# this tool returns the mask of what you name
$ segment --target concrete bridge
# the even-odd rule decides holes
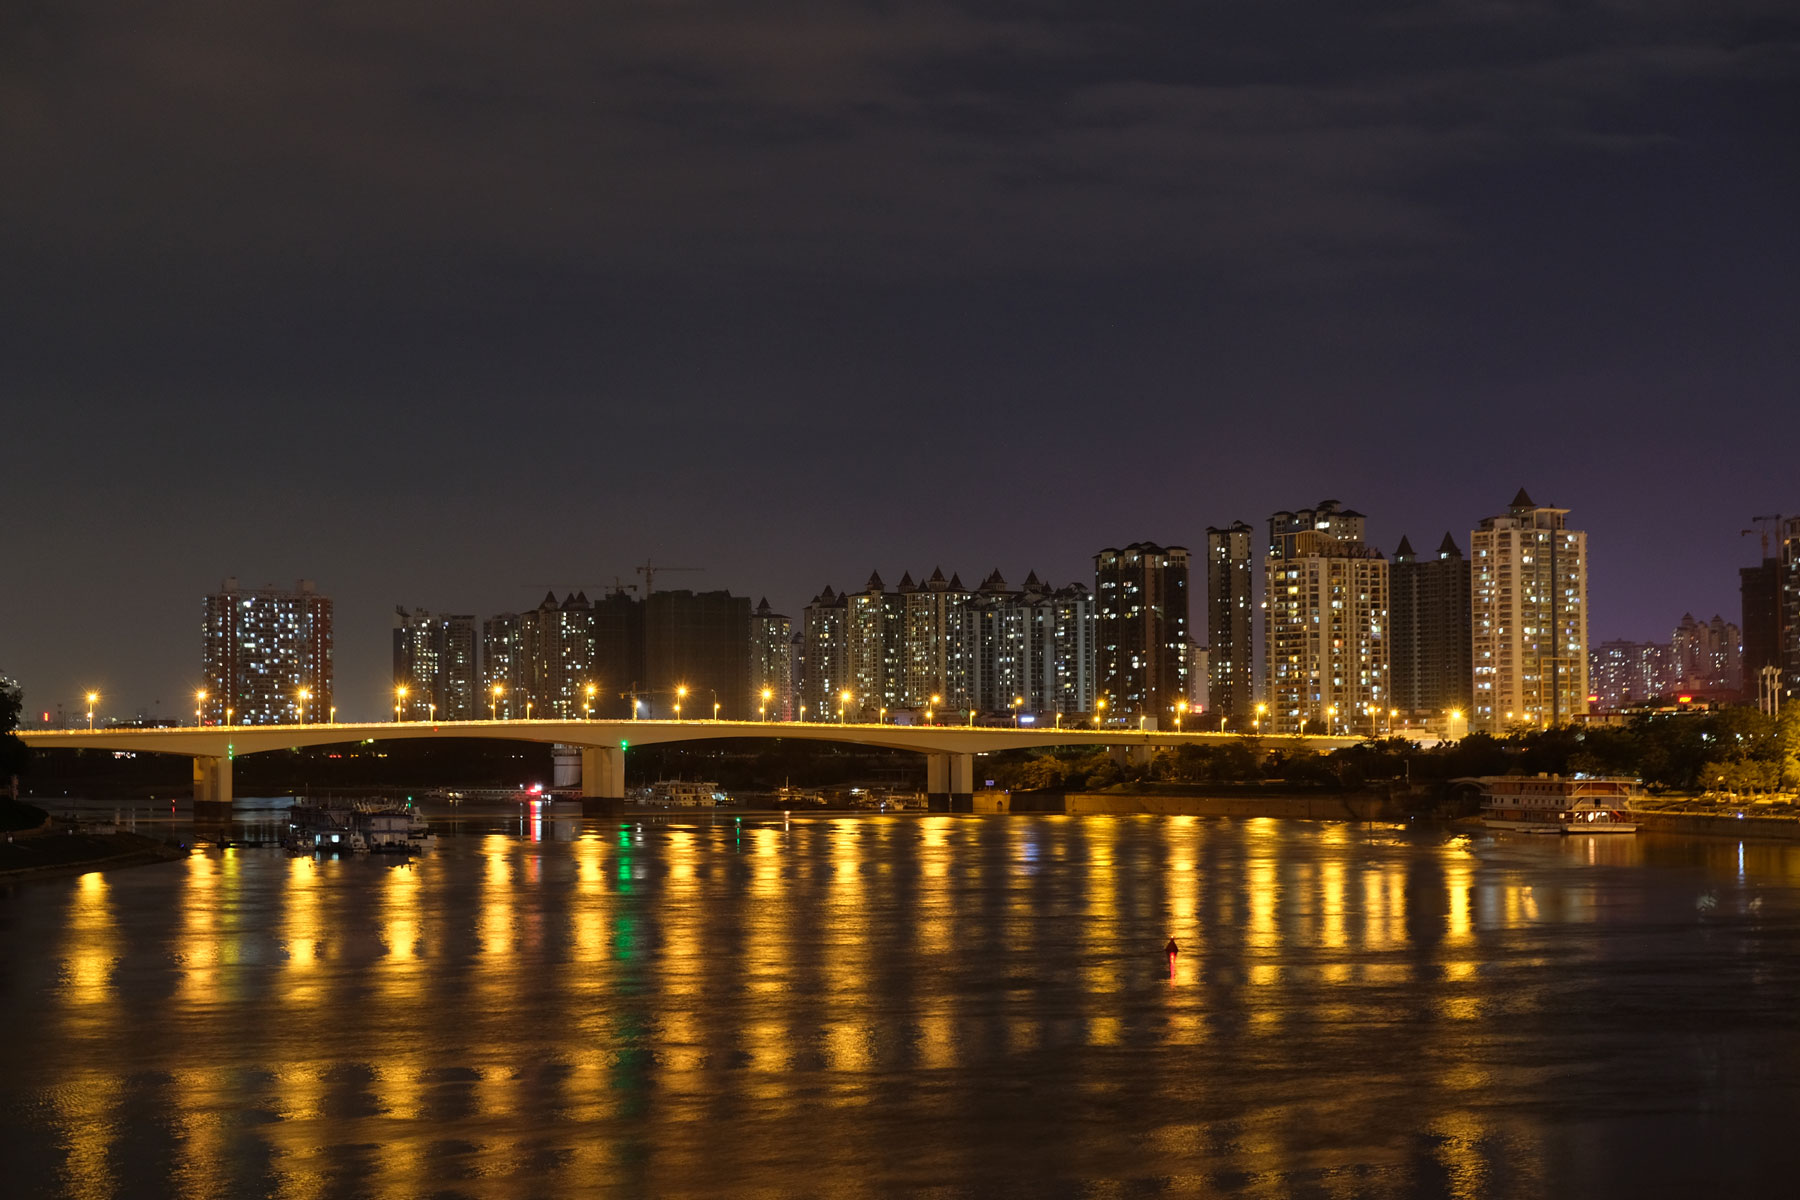
[[[299,724],[48,731],[19,731],[24,742],[39,749],[92,749],[185,755],[193,759],[196,803],[229,804],[232,799],[232,763],[236,756],[309,746],[395,740],[494,739],[556,744],[580,750],[582,795],[588,799],[617,801],[624,798],[624,759],[629,746],[718,739],[784,739],[853,744],[911,751],[927,755],[928,790],[933,808],[962,809],[972,800],[975,755],[1032,747],[1116,746],[1144,756],[1157,747],[1230,744],[1242,740],[1242,734],[1143,730],[1120,726],[1012,727],[693,720],[504,720]],[[1357,744],[1361,738],[1314,736],[1271,736],[1260,739],[1266,749],[1302,747],[1322,752]]]

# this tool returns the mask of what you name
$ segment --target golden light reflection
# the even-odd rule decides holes
[[[65,1003],[79,1008],[103,1003],[110,999],[113,991],[112,977],[119,947],[111,904],[111,891],[104,874],[91,872],[78,877],[68,923],[68,953],[64,963],[62,997]]]
[[[114,1175],[112,1150],[117,1136],[117,1108],[125,1090],[122,1077],[108,1072],[87,1071],[69,1080],[68,1085],[54,1089],[51,1100],[67,1151],[60,1173],[62,1195],[73,1200],[101,1200],[120,1194],[119,1180]]]

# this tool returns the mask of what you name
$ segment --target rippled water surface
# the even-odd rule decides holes
[[[312,861],[261,848],[198,852],[179,863],[21,885],[0,893],[0,1155],[9,1196],[856,1195],[1693,1196],[1786,1194],[1800,1164],[1800,849],[1641,837],[1543,840],[1313,823],[1170,818],[921,816],[799,819],[722,817],[464,829],[411,867],[364,859]],[[1171,976],[1160,949],[1172,933],[1183,947]]]

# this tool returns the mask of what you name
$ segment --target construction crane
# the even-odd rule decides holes
[[[654,576],[657,572],[684,572],[701,571],[705,568],[682,566],[662,566],[656,565],[648,558],[645,563],[636,567],[635,571],[645,579],[643,595],[647,597],[652,593]]]
[[[1782,520],[1782,514],[1769,514],[1752,517],[1752,523],[1760,529],[1745,529],[1740,532],[1740,536],[1748,536],[1760,530],[1762,559],[1766,561],[1769,557],[1770,526],[1778,528]]]

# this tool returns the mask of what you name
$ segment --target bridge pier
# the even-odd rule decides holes
[[[624,774],[625,751],[616,747],[604,746],[580,746],[580,784],[584,810],[599,815],[609,815],[617,813],[625,798]]]
[[[927,766],[928,781],[928,808],[935,812],[973,812],[973,753],[929,753]]]
[[[196,806],[213,805],[229,808],[233,800],[232,779],[232,761],[230,757],[196,756],[193,760],[194,799]]]
[[[1147,744],[1135,744],[1131,745],[1114,745],[1109,747],[1109,757],[1115,762],[1121,765],[1147,766],[1153,758],[1154,748]]]

